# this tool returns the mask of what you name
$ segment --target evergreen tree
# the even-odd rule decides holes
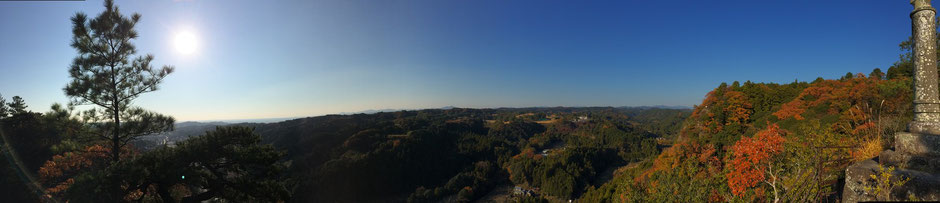
[[[28,107],[25,103],[25,102],[22,98],[18,96],[15,96],[11,98],[13,99],[9,105],[9,109],[10,107],[11,114],[15,115],[25,113],[29,112],[25,109]]]
[[[899,56],[899,61],[895,62],[888,70],[886,75],[888,79],[894,79],[904,77],[912,77],[913,73],[913,64],[911,50],[913,49],[911,39],[910,37],[909,39],[899,44],[900,49],[904,52]]]
[[[870,78],[881,79],[885,79],[884,76],[886,75],[879,69],[881,68],[875,68],[869,75]]]
[[[844,75],[841,79],[841,80],[845,80],[854,78],[854,76],[851,72],[847,72],[846,75]]]
[[[826,80],[821,77],[817,77],[813,82],[810,83],[817,83],[825,81]]]
[[[913,63],[913,56],[912,52],[914,48],[913,37],[909,35],[909,38],[898,45],[902,52],[899,56],[899,61],[895,62],[888,70],[886,75],[887,79],[892,79],[904,77],[912,77],[913,75],[914,64]],[[935,20],[936,25],[940,26],[940,19]],[[940,43],[940,32],[937,33],[938,38],[937,39]],[[938,52],[938,59],[940,59],[940,52]]]
[[[290,193],[285,184],[283,173],[286,169],[286,163],[280,161],[286,153],[276,150],[272,145],[261,145],[261,135],[253,133],[253,129],[241,126],[235,127],[219,127],[215,130],[182,142],[176,147],[163,147],[137,157],[126,159],[103,171],[94,172],[76,177],[74,184],[66,193],[68,199],[78,202],[110,202],[135,201],[154,202],[158,199],[168,202],[199,202],[208,201],[237,202],[281,202],[290,199]],[[92,195],[103,191],[120,195],[108,197]],[[121,187],[115,187],[109,182],[120,182]],[[137,199],[123,199],[129,196],[136,196]]]
[[[0,94],[0,119],[7,117],[9,115],[10,111],[7,106],[6,101],[2,96],[2,94]]]
[[[150,64],[154,57],[149,54],[132,58],[137,52],[135,45],[131,41],[139,36],[134,27],[142,15],[135,13],[129,18],[121,14],[111,0],[106,0],[103,5],[107,8],[94,19],[88,20],[84,13],[77,13],[71,19],[73,26],[73,36],[71,46],[77,50],[79,54],[72,62],[69,72],[72,80],[64,89],[65,94],[71,99],[70,105],[94,105],[95,107],[83,113],[94,133],[101,138],[106,139],[111,150],[110,158],[112,163],[119,161],[121,149],[128,141],[138,136],[173,130],[174,118],[132,106],[134,100],[142,94],[155,91],[164,78],[175,69],[169,65],[154,69]]]

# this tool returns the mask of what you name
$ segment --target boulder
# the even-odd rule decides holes
[[[914,199],[924,201],[940,201],[940,176],[914,170],[896,168],[892,173],[891,182],[897,181],[899,177],[911,179],[901,186],[895,187],[890,191],[890,200],[901,201]],[[866,186],[873,186],[877,183],[869,176],[876,175],[880,172],[878,163],[873,160],[865,160],[851,165],[846,170],[845,185],[842,198],[844,202],[874,201],[878,200],[875,196],[865,189]]]
[[[891,166],[913,170],[918,170],[923,172],[932,173],[940,173],[940,158],[936,157],[931,157],[915,156],[904,154],[891,150],[885,150],[879,155],[878,159],[880,163],[886,166]]]
[[[900,153],[914,156],[933,157],[940,157],[940,135],[931,135],[906,132],[900,132],[895,135],[895,150]]]

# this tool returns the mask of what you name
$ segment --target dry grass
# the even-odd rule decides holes
[[[873,158],[878,156],[883,150],[883,142],[881,136],[871,136],[870,138],[859,143],[859,148],[858,148],[850,152],[851,155],[854,161],[861,161]]]

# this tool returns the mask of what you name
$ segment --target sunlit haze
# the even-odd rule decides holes
[[[192,54],[197,50],[198,43],[196,35],[189,31],[183,31],[178,33],[177,33],[174,39],[174,45],[179,53],[184,54]]]

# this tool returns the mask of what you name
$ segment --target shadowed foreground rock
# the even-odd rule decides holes
[[[929,135],[910,133],[902,132],[896,134],[895,147],[899,153],[915,156],[936,157],[940,157],[940,136],[936,135]]]
[[[867,160],[850,165],[846,170],[845,186],[843,190],[843,202],[873,201],[877,200],[874,195],[865,190],[866,185],[870,187],[876,184],[870,175],[879,175],[879,164],[885,167],[896,167],[891,180],[892,182],[897,181],[899,177],[911,178],[907,183],[892,190],[889,200],[909,200],[911,196],[918,200],[929,201],[940,201],[940,156],[936,156],[940,149],[940,136],[903,132],[898,132],[896,137],[894,150],[886,150],[881,153],[878,158],[879,163],[874,160]]]
[[[890,200],[899,201],[909,200],[909,197],[913,197],[919,200],[934,201],[940,200],[940,176],[920,171],[904,169],[896,169],[892,174],[891,182],[897,181],[899,176],[911,179],[902,186],[894,188],[891,192]],[[871,186],[875,185],[875,181],[869,176],[879,174],[879,164],[873,160],[867,160],[853,164],[847,169],[843,197],[843,202],[876,201],[876,196],[865,190],[865,186]]]

